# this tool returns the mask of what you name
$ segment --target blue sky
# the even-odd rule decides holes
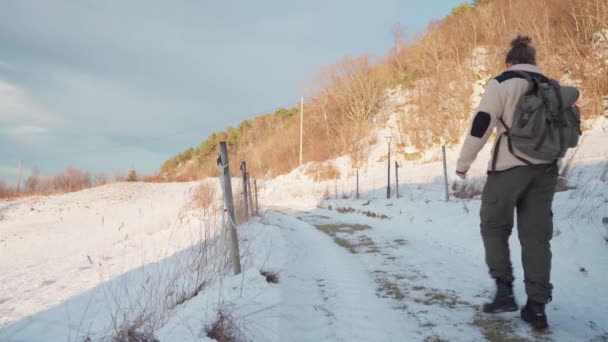
[[[132,166],[143,173],[153,173],[169,157],[199,143],[211,133],[261,113],[270,112],[279,107],[295,105],[302,93],[309,89],[319,68],[332,63],[344,56],[367,53],[380,58],[392,45],[391,27],[397,23],[405,25],[408,36],[422,31],[431,20],[443,17],[462,0],[423,1],[397,0],[353,1],[340,0],[276,1],[231,1],[177,0],[173,1],[3,0],[0,4],[0,179],[15,184],[18,160],[23,159],[26,172],[35,165],[44,173],[58,172],[70,165],[96,173],[126,171]]]

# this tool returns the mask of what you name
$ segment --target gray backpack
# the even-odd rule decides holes
[[[499,119],[506,129],[506,135],[508,139],[508,146],[510,153],[527,165],[533,165],[530,161],[514,153],[513,147],[529,157],[549,162],[555,162],[564,156],[568,148],[576,147],[581,134],[580,123],[580,113],[578,107],[574,104],[579,96],[579,91],[573,87],[562,87],[556,80],[550,80],[546,83],[532,77],[526,72],[516,72],[528,81],[529,87],[525,94],[520,98],[515,110],[512,126],[508,127],[502,118]],[[496,154],[493,161],[493,168],[495,171]],[[497,146],[501,145],[499,140]],[[497,154],[498,147],[494,153]]]

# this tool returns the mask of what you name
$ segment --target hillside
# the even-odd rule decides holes
[[[503,70],[504,55],[508,42],[519,33],[531,35],[538,52],[539,64],[546,74],[565,84],[579,86],[583,95],[581,106],[583,116],[588,119],[608,114],[608,25],[608,7],[603,0],[565,0],[558,3],[550,0],[539,0],[531,4],[524,0],[485,0],[459,6],[447,17],[430,25],[424,33],[408,41],[403,39],[405,29],[399,25],[393,27],[395,46],[380,60],[374,61],[367,56],[347,57],[319,71],[312,82],[314,90],[305,101],[304,161],[322,161],[349,153],[358,164],[369,141],[363,141],[373,130],[383,127],[392,113],[399,130],[399,141],[395,152],[406,158],[418,158],[427,149],[438,143],[453,145],[459,142],[471,111],[476,104],[487,80]],[[217,143],[222,140],[228,141],[233,160],[247,160],[252,174],[256,177],[271,177],[287,173],[298,165],[299,137],[298,106],[243,121],[238,127],[212,134],[197,147],[190,148],[167,161],[162,167],[161,180],[189,180],[218,175],[215,165]]]

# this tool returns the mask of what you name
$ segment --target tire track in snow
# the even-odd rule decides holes
[[[363,264],[348,251],[334,243],[331,238],[320,232],[313,226],[297,218],[278,213],[270,213],[269,218],[273,224],[284,228],[284,235],[290,246],[290,256],[282,282],[283,300],[281,311],[281,336],[283,340],[300,341],[393,341],[418,340],[420,336],[416,333],[417,325],[404,320],[387,302],[377,298],[374,280]]]

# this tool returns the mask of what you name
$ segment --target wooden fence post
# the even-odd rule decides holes
[[[240,168],[242,172],[242,176],[243,180],[242,182],[243,192],[244,205],[245,211],[245,221],[249,220],[248,196],[247,185],[247,179],[246,162],[242,161]]]
[[[445,196],[445,202],[449,201],[449,191],[448,180],[447,169],[446,152],[445,145],[442,145],[442,152],[443,166],[444,176]]]
[[[229,165],[228,154],[226,142],[219,142],[220,156],[218,163],[221,168],[221,178],[223,197],[224,198],[225,212],[227,210],[230,241],[230,251],[235,275],[241,273],[240,255],[235,221],[236,221],[232,191],[230,170]]]

